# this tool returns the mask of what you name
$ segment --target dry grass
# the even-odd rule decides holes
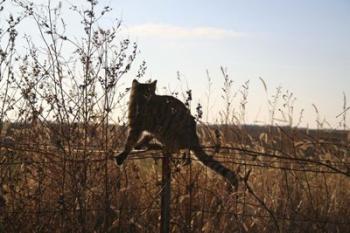
[[[2,206],[2,232],[157,232],[159,227],[161,178],[161,160],[149,158],[160,156],[158,152],[133,154],[122,168],[116,167],[112,161],[104,159],[105,153],[96,153],[96,148],[86,149],[87,157],[83,159],[84,151],[74,150],[64,158],[64,152],[50,141],[37,137],[42,134],[40,127],[29,130],[22,127],[12,130],[16,144],[3,148],[1,164],[2,194],[6,204]],[[265,156],[250,156],[244,153],[225,150],[225,146],[279,155],[286,152],[293,158],[307,158],[313,161],[323,161],[345,172],[349,165],[348,143],[343,132],[330,133],[319,131],[306,134],[297,129],[289,130],[288,137],[293,136],[294,142],[286,138],[287,130],[275,128],[271,130],[256,127],[255,134],[248,134],[254,127],[240,130],[239,134],[236,127],[231,126],[225,129],[234,134],[222,135],[223,149],[215,156],[232,169],[239,171],[243,175],[246,171],[251,170],[248,182],[255,192],[273,213],[278,222],[279,232],[345,232],[350,228],[349,198],[350,182],[348,176],[336,172],[323,166],[285,159],[270,158]],[[268,212],[246,189],[243,183],[236,193],[229,189],[221,177],[207,170],[194,159],[190,165],[184,166],[180,164],[181,160],[173,158],[172,169],[171,232],[278,232],[275,224]],[[205,143],[213,145],[209,140],[211,131],[206,127],[200,127],[201,134],[207,132]],[[329,134],[339,139],[337,145],[325,139]],[[97,128],[94,140],[104,137]],[[324,139],[310,139],[315,132]],[[37,143],[50,145],[50,148],[41,146]],[[111,136],[109,144],[115,140]],[[20,141],[21,132],[25,134]],[[238,135],[240,139],[231,135]]]
[[[161,154],[156,151],[137,153],[130,157],[122,167],[117,167],[110,158],[113,150],[119,151],[125,141],[126,98],[130,81],[125,78],[139,51],[136,44],[118,36],[121,21],[117,20],[112,28],[100,28],[99,20],[112,9],[97,5],[96,1],[86,0],[81,7],[71,6],[70,11],[81,19],[81,32],[69,31],[69,20],[62,17],[63,6],[53,1],[47,6],[37,6],[21,0],[6,1],[0,0],[0,12],[9,8],[16,15],[5,18],[4,14],[0,14],[0,53],[0,233],[23,232],[131,232],[159,232],[161,177]],[[270,127],[246,126],[246,107],[248,103],[249,81],[236,88],[226,69],[220,68],[223,76],[222,100],[224,104],[217,117],[220,125],[202,125],[197,129],[204,146],[211,146],[207,151],[246,179],[235,193],[222,179],[199,164],[193,156],[191,162],[185,166],[181,155],[174,155],[172,165],[171,232],[333,232],[350,232],[349,134],[346,114],[349,109],[344,93],[343,110],[339,117],[342,131],[322,130],[326,124],[315,104],[317,131],[297,129],[303,119],[303,109],[297,118],[294,112],[295,96],[280,87],[270,96],[265,81],[261,78],[266,92]],[[35,42],[25,36],[25,50],[16,43],[24,34],[16,29],[26,19],[35,24],[31,30],[40,36]],[[205,110],[201,110],[203,102],[197,104],[195,116],[199,121],[203,115],[208,119],[212,102],[212,80],[207,71],[208,86]],[[185,97],[186,106],[191,108],[192,90],[172,94]],[[146,62],[141,62],[135,78],[142,79],[146,69]],[[279,127],[275,122],[282,122],[289,127]]]

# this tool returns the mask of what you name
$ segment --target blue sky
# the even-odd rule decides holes
[[[221,89],[223,85],[223,78],[220,71],[220,66],[224,66],[233,80],[235,92],[245,81],[250,80],[246,123],[261,122],[268,123],[267,97],[259,77],[265,80],[270,98],[278,86],[293,92],[297,99],[295,103],[295,121],[297,121],[299,111],[305,108],[303,126],[315,126],[316,114],[311,104],[315,104],[321,112],[321,121],[324,117],[335,128],[339,120],[334,117],[342,111],[343,91],[350,101],[350,0],[286,0],[282,1],[272,0],[219,0],[215,1],[199,0],[99,0],[101,6],[110,5],[113,10],[102,23],[108,26],[116,18],[121,18],[123,22],[122,34],[137,42],[141,51],[138,61],[146,60],[148,67],[145,79],[158,79],[158,93],[164,93],[162,87],[167,87],[173,90],[188,87],[193,90],[193,106],[199,102],[205,106],[206,102],[207,81],[206,70],[210,73],[213,82],[210,109],[211,114],[210,121],[214,122],[223,106],[221,99]],[[73,29],[79,26],[79,19],[70,14],[68,26]],[[181,72],[182,82],[177,81],[177,71]],[[77,2],[63,0],[64,7],[69,1],[77,5]],[[46,2],[46,0],[39,0],[35,3]],[[32,28],[24,24],[24,29]]]
[[[327,1],[323,0],[295,1],[259,0],[241,1],[230,0],[208,1],[191,0],[193,1],[152,0],[148,1],[120,0],[121,1],[109,1],[116,14],[123,18],[125,30],[139,43],[143,58],[149,63],[148,77],[159,80],[162,85],[176,85],[176,70],[181,72],[191,88],[195,90],[195,101],[203,101],[206,85],[206,68],[210,72],[214,83],[213,87],[216,91],[216,103],[220,102],[219,94],[222,83],[219,67],[225,66],[238,88],[245,80],[250,80],[250,90],[248,108],[248,122],[253,122],[258,114],[258,109],[266,113],[266,96],[258,77],[262,77],[266,82],[271,95],[278,85],[294,93],[297,98],[296,108],[305,108],[305,121],[313,125],[316,117],[311,103],[316,104],[324,117],[333,125],[338,121],[335,117],[341,111],[343,91],[350,99],[350,2],[345,0]],[[262,112],[261,118],[266,118]]]

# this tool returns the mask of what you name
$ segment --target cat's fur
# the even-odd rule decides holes
[[[168,153],[178,152],[181,149],[189,149],[193,151],[195,155],[202,163],[223,176],[232,185],[237,187],[238,183],[237,176],[234,172],[225,167],[219,162],[206,154],[201,147],[196,131],[196,124],[195,119],[190,113],[189,109],[179,100],[171,96],[163,96],[155,94],[156,86],[156,81],[146,84],[133,80],[130,96],[128,120],[129,120],[129,134],[123,151],[115,157],[117,164],[121,165],[132,149],[136,146],[144,131],[149,133],[162,143],[164,150]]]

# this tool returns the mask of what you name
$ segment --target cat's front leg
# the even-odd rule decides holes
[[[137,129],[134,128],[130,129],[126,144],[124,150],[116,156],[115,155],[115,160],[118,165],[121,165],[127,157],[131,151],[134,147],[136,143],[139,139],[141,135],[142,131],[141,131]]]

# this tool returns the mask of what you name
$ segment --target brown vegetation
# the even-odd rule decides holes
[[[12,130],[14,144],[2,144],[1,172],[3,205],[2,210],[2,227],[4,232],[107,232],[157,232],[159,227],[161,179],[160,156],[159,152],[151,152],[137,153],[131,156],[123,167],[119,168],[109,159],[103,148],[97,146],[84,149],[78,146],[72,147],[70,151],[40,137],[46,129],[37,126],[29,130],[22,127]],[[223,135],[221,140],[226,142],[215,156],[227,165],[243,174],[251,169],[248,182],[255,192],[272,212],[278,223],[278,227],[281,232],[346,232],[349,228],[349,167],[348,142],[337,135],[340,141],[336,144],[325,139],[319,140],[303,133],[304,137],[299,136],[300,130],[290,128],[287,134],[285,129],[267,128],[257,138],[246,133],[244,127],[238,131],[232,126],[226,130],[243,136],[234,138]],[[172,170],[171,228],[173,232],[278,232],[276,225],[267,211],[242,184],[237,193],[233,193],[219,176],[210,172],[194,160],[189,165],[182,165],[181,155],[174,155]],[[108,144],[112,145],[120,135],[112,126]],[[96,133],[88,140],[104,139],[104,131],[96,129]],[[204,126],[199,129],[207,133],[206,138],[215,133]],[[203,145],[215,145],[215,141],[207,140]],[[327,134],[319,130],[321,136]],[[208,149],[213,155],[214,149]]]
[[[98,26],[98,20],[111,10],[107,6],[98,11],[97,2],[89,0],[82,10],[72,5],[71,10],[82,17],[82,38],[69,37],[67,26],[60,15],[61,5],[38,8],[19,0],[7,2],[0,0],[0,11],[9,5],[21,10],[19,16],[9,16],[6,25],[1,24],[0,41],[0,232],[159,232],[161,177],[161,153],[157,151],[135,152],[122,167],[117,167],[110,158],[114,151],[119,151],[125,140],[125,98],[129,90],[120,86],[134,61],[138,50],[127,38],[120,41],[116,39],[120,21],[112,29],[104,29]],[[323,122],[317,118],[317,130],[297,129],[302,115],[302,110],[298,122],[293,122],[293,97],[291,93],[281,94],[281,89],[268,101],[271,126],[261,127],[244,125],[249,83],[245,83],[239,92],[241,97],[239,111],[235,112],[232,105],[232,81],[222,67],[224,79],[223,99],[226,104],[218,116],[222,124],[216,125],[201,124],[198,130],[203,145],[208,152],[244,177],[237,192],[233,192],[219,176],[209,171],[194,159],[184,161],[181,155],[172,155],[172,187],[170,232],[348,232],[350,228],[350,187],[349,134],[346,123],[346,103],[342,117],[343,131],[322,130]],[[18,25],[28,19],[33,20],[40,36],[41,44],[37,45],[27,37],[27,49],[24,53],[17,52]],[[282,116],[288,127],[278,127],[275,121],[278,110],[283,112]],[[147,66],[142,61],[136,76],[141,79]],[[195,114],[199,121],[203,115],[202,106],[198,103]],[[191,108],[192,92],[188,90],[186,104]],[[282,99],[283,108],[277,108],[277,99]],[[207,104],[210,100],[210,78],[208,74],[209,88]]]

